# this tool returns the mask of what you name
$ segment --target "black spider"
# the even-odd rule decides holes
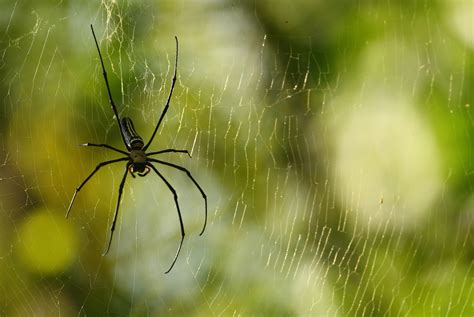
[[[185,232],[181,213],[178,202],[178,196],[175,189],[172,186],[151,162],[175,168],[186,173],[201,193],[205,202],[205,220],[200,236],[204,233],[207,222],[207,196],[188,170],[186,168],[167,162],[151,158],[149,156],[170,152],[191,154],[186,150],[167,149],[150,153],[146,153],[169,107],[170,100],[173,92],[177,77],[178,51],[178,40],[175,35],[176,47],[176,56],[172,83],[168,98],[162,113],[150,139],[145,146],[143,140],[134,129],[132,120],[127,117],[120,119],[115,105],[112,96],[108,81],[107,75],[99,47],[92,24],[91,29],[98,52],[101,64],[110,104],[117,120],[122,139],[126,147],[126,151],[121,150],[106,144],[95,144],[89,143],[83,144],[83,146],[104,147],[122,154],[127,157],[124,157],[99,163],[90,175],[76,188],[67,211],[66,218],[67,218],[74,202],[77,194],[81,189],[98,170],[102,167],[116,162],[127,161],[125,171],[119,187],[119,194],[111,229],[109,241],[106,249],[104,255],[108,253],[111,244],[116,222],[123,189],[128,171],[135,178],[135,173],[142,177],[147,175],[150,171],[150,168],[158,175],[172,192],[178,213],[181,231],[181,240],[174,259],[170,267],[165,273],[168,273],[173,267],[178,257],[184,240]]]

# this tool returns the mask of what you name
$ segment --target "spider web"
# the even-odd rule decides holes
[[[473,271],[473,207],[472,99],[473,5],[468,1],[353,3],[262,1],[157,2],[153,3],[104,1],[99,4],[37,2],[35,8],[19,2],[1,4],[1,89],[3,105],[0,115],[0,312],[4,315],[72,315],[361,316],[383,315],[474,316]],[[165,275],[179,244],[180,229],[172,194],[156,175],[127,180],[110,254],[103,256],[124,167],[122,163],[101,169],[79,194],[68,221],[63,218],[75,187],[102,161],[119,157],[106,149],[78,147],[83,143],[104,143],[123,148],[107,95],[89,24],[93,23],[96,31],[119,114],[133,118],[136,129],[147,141],[162,111],[172,81],[175,33],[180,41],[178,80],[170,108],[150,149],[188,149],[193,157],[168,153],[159,158],[188,168],[209,197],[208,229],[199,237],[204,219],[204,203],[200,193],[184,173],[164,166],[157,166],[177,190],[187,236],[174,270]]]

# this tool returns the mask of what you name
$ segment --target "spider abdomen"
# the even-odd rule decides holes
[[[126,144],[128,149],[133,149],[135,150],[142,149],[144,145],[143,139],[139,136],[134,127],[132,120],[128,117],[123,117],[120,122],[121,124],[121,128],[123,132]]]

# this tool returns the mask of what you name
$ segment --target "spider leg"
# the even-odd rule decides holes
[[[96,172],[102,167],[106,165],[118,162],[123,161],[129,160],[129,158],[120,158],[118,159],[106,161],[99,163],[93,171],[76,189],[74,193],[69,206],[66,214],[66,218],[67,218],[70,212],[76,197],[76,196],[81,189]]]
[[[167,162],[155,159],[149,158],[149,161],[154,162],[172,167],[173,167],[186,173],[187,175],[192,181],[196,186],[202,195],[204,199],[205,203],[205,219],[202,231],[199,235],[201,235],[204,233],[207,223],[207,213],[208,215],[207,208],[207,196],[203,190],[187,169],[178,165],[177,165]]]
[[[175,264],[179,255],[184,239],[185,235],[185,231],[181,213],[180,210],[178,202],[178,196],[175,190],[172,186],[158,170],[150,163],[148,163],[147,166],[151,167],[157,174],[166,184],[171,192],[173,193],[174,199],[176,205],[179,218],[181,233],[181,240],[174,259],[170,267],[165,273],[165,274],[169,273]]]
[[[88,146],[95,147],[104,147],[120,153],[126,155],[126,156],[130,155],[126,152],[111,146],[107,144],[97,144],[89,143],[85,143],[80,145],[83,146],[90,147]]]
[[[147,156],[159,154],[171,152],[178,153],[186,153],[191,159],[191,156],[188,150],[183,150],[169,149],[165,149],[160,151],[148,153],[146,154]]]
[[[127,174],[129,173],[128,168],[131,163],[127,163],[127,164],[124,175],[120,184],[119,189],[118,199],[116,207],[112,224],[111,229],[110,235],[107,247],[103,255],[104,256],[108,253],[110,248],[117,219],[122,194]]]
[[[170,102],[175,85],[177,77],[178,54],[178,39],[175,35],[176,47],[176,53],[174,69],[174,74],[172,80],[172,84],[171,86],[169,95],[166,103],[162,113],[156,126],[150,139],[143,149],[145,152],[153,140],[158,129],[169,107]]]
[[[92,24],[90,25],[94,39],[98,52],[102,68],[104,80],[105,80],[107,90],[109,98],[109,102],[112,108],[118,124],[118,127],[120,131],[124,144],[126,145],[124,134],[121,127],[120,122],[120,118],[117,111],[111,92],[109,84],[108,79],[103,60],[101,53]]]

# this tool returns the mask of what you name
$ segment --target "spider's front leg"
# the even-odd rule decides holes
[[[169,273],[175,264],[179,255],[184,239],[185,235],[185,231],[183,221],[178,202],[178,196],[176,191],[172,186],[166,179],[151,163],[147,163],[147,166],[154,170],[157,175],[163,180],[173,195],[177,210],[180,224],[181,234],[181,240],[174,259],[170,267],[165,273],[165,274]]]
[[[129,161],[126,166],[124,175],[120,184],[119,189],[118,199],[116,207],[112,224],[111,229],[109,241],[106,249],[103,255],[105,255],[109,252],[116,224],[122,194],[124,185],[125,183],[126,177],[129,171],[129,166],[130,168],[131,164]]]
[[[129,158],[119,158],[121,159],[117,159],[103,162],[99,163],[90,175],[81,183],[79,187],[77,187],[74,193],[69,206],[66,214],[66,218],[68,218],[70,212],[76,197],[79,192],[82,188],[92,177],[101,167],[117,162],[129,160]]]
[[[154,162],[168,166],[172,167],[186,173],[186,174],[191,180],[195,185],[200,192],[204,200],[205,206],[205,219],[204,224],[202,230],[200,234],[201,235],[203,234],[206,228],[207,224],[207,218],[208,214],[207,207],[207,196],[204,191],[198,183],[191,174],[190,171],[183,167],[175,164],[151,158],[149,161]]]

